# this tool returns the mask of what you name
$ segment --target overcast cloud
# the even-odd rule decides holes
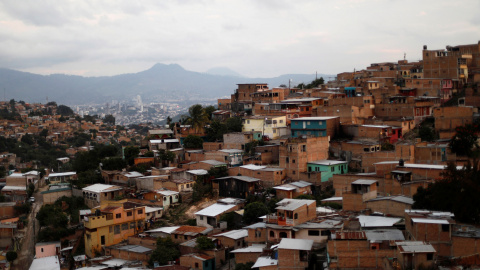
[[[138,72],[149,68],[156,63],[176,63],[189,70],[203,72],[214,67],[227,67],[243,75],[253,77],[271,77],[289,73],[327,73],[332,74],[364,68],[373,62],[398,61],[406,53],[408,60],[413,61],[420,59],[423,44],[430,49],[443,49],[447,45],[471,44],[480,41],[480,1],[408,0],[246,0],[233,1],[187,0],[100,1],[94,0],[61,1],[15,0],[2,0],[0,4],[0,66],[25,71],[42,74],[62,73],[89,76],[99,76]]]

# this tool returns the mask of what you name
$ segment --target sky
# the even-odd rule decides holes
[[[226,67],[247,77],[274,77],[283,74],[311,74],[316,73],[331,74],[362,69],[376,62],[391,62],[403,59],[405,53],[407,61],[421,60],[421,51],[424,44],[430,49],[445,49],[446,45],[476,44],[480,39],[480,0],[451,1],[433,0],[216,0],[101,0],[20,0],[1,0],[0,5],[0,67],[47,75],[56,73],[86,76],[108,76],[127,73],[135,73],[151,68],[155,63],[178,64],[187,70],[203,72],[215,67]]]

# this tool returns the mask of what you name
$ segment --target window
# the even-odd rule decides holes
[[[121,218],[121,213],[117,213],[119,214],[116,214],[116,218],[118,219]]]
[[[188,240],[187,235],[184,235],[184,240]]]
[[[298,213],[295,213],[294,215],[294,219],[298,219]]]
[[[305,152],[306,152],[306,145],[302,145],[302,151]]]
[[[442,232],[449,232],[449,224],[443,224],[441,225],[442,227]]]
[[[41,250],[42,254],[44,251],[42,247]]]
[[[255,231],[255,237],[261,237],[261,231]]]
[[[286,232],[280,232],[279,234],[279,238],[287,238],[288,237]]]
[[[198,270],[199,266],[199,265],[196,261],[195,265],[195,269],[196,267]]]
[[[286,157],[286,163],[289,163],[289,157]]]
[[[203,220],[205,218],[202,216],[200,216],[200,220]]]
[[[128,223],[125,223],[120,226],[122,226],[122,230],[128,230],[129,228]]]
[[[274,231],[270,231],[270,234],[269,232],[270,237],[273,237],[274,239],[275,235]]]
[[[295,163],[295,159],[292,159],[292,163]]]
[[[109,229],[109,233],[112,233],[113,231],[113,226],[110,226]]]
[[[321,233],[317,230],[308,230],[308,235],[311,236],[319,236],[320,234]]]
[[[134,229],[135,227],[135,222],[131,222],[130,225],[130,229]]]
[[[114,234],[120,234],[120,225],[115,225],[114,230]]]
[[[428,261],[433,260],[433,253],[428,253],[426,257],[426,258]]]
[[[174,235],[176,240],[177,238],[178,240],[178,235],[177,234]]]
[[[335,170],[335,168],[333,167],[331,167],[331,172],[334,172]]]
[[[165,201],[167,201],[167,198],[165,197],[162,199]]]
[[[127,212],[127,217],[132,216],[132,211],[128,211],[130,212]]]
[[[138,210],[137,214],[138,213],[139,214],[143,214],[143,210],[142,209]]]

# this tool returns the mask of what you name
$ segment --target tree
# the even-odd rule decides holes
[[[214,120],[206,130],[207,140],[211,142],[219,141],[223,141],[223,135],[228,132],[228,130],[227,125],[218,121]]]
[[[193,135],[189,135],[184,139],[183,143],[185,148],[194,149],[202,149],[203,147],[203,140],[201,137]]]
[[[314,80],[310,83],[305,85],[304,83],[301,83],[296,86],[296,88],[307,89],[309,89],[317,87],[325,83],[324,82],[323,76],[319,78]]]
[[[480,193],[480,173],[478,160],[474,160],[473,165],[469,163],[459,170],[454,163],[449,163],[443,175],[443,179],[429,185],[426,189],[422,187],[418,188],[417,193],[413,196],[414,202],[413,209],[426,209],[453,212],[457,221],[475,224],[480,224],[480,196],[477,195]]]
[[[104,119],[104,122],[111,125],[115,125],[115,120],[116,120],[114,116],[110,114],[108,115],[106,115]]]
[[[172,118],[169,116],[167,116],[166,122],[169,127],[172,123]]]
[[[231,117],[226,120],[226,124],[228,132],[242,132],[243,122],[242,118],[240,117]]]
[[[191,106],[188,111],[189,111],[189,115],[186,120],[186,123],[191,125],[194,129],[196,133],[200,132],[200,131],[209,120],[207,115],[204,109],[201,104],[197,104]]]
[[[167,166],[167,161],[169,162],[173,162],[176,156],[175,153],[172,152],[167,150],[161,149],[159,151],[159,158],[162,162],[163,167],[164,166]]]
[[[418,136],[420,137],[422,141],[434,141],[436,137],[435,130],[434,132],[433,128],[426,125],[421,125],[418,132]]]
[[[204,108],[204,109],[209,121],[213,120],[212,119],[212,116],[213,112],[217,110],[214,106],[211,105]]]
[[[70,116],[74,115],[74,114],[73,110],[69,107],[64,105],[59,105],[57,108],[57,113],[63,116]]]
[[[124,148],[124,155],[125,159],[129,165],[133,165],[134,163],[134,159],[139,156],[140,150],[138,147],[133,146],[129,146]]]
[[[253,265],[254,265],[254,262],[246,262],[245,264],[241,263],[237,263],[235,266],[235,270],[251,270]]]
[[[245,209],[243,219],[246,224],[251,224],[257,222],[259,217],[265,215],[269,213],[269,210],[266,205],[261,202],[253,202],[249,204],[245,207]]]
[[[127,162],[123,159],[120,157],[110,157],[112,158],[107,158],[102,160],[102,169],[105,170],[122,170],[122,169],[127,167]]]
[[[205,236],[200,236],[196,238],[196,248],[202,250],[207,250],[215,248],[215,245],[213,241],[209,238]]]
[[[177,259],[180,255],[180,250],[179,252],[178,247],[169,236],[166,238],[158,238],[157,241],[157,245],[155,250],[153,251],[151,256],[149,260],[149,265],[153,267],[155,263],[158,263],[158,265],[164,265],[168,264],[169,261],[173,261]]]
[[[478,137],[477,133],[479,129],[478,125],[468,124],[464,126],[460,126],[455,129],[456,133],[450,141],[450,145],[452,152],[458,154],[456,155],[461,155],[470,156],[473,154],[474,150],[478,149],[478,145],[476,141],[477,141]]]
[[[6,257],[7,261],[12,262],[17,259],[17,255],[18,256],[16,252],[14,251],[9,251],[6,253]]]

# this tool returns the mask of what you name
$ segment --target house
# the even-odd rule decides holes
[[[340,118],[335,116],[333,117],[300,117],[302,118],[291,119],[291,133],[292,137],[300,137],[305,135],[317,137],[334,137],[339,132],[340,128]]]
[[[222,245],[231,250],[235,250],[246,246],[245,238],[246,239],[248,235],[248,230],[246,229],[240,229],[238,230],[234,230],[214,235],[215,238],[220,241],[221,245]]]
[[[95,185],[88,186],[82,189],[84,199],[87,206],[93,208],[100,205],[103,201],[114,200],[125,196],[125,192],[123,187],[111,185],[101,184],[93,184]]]
[[[151,236],[158,238],[159,237],[166,237],[170,238],[172,233],[173,232],[181,226],[173,226],[169,227],[163,227],[152,229],[144,232]]]
[[[349,191],[343,192],[343,209],[349,211],[358,211],[366,209],[366,201],[373,199],[377,197],[377,181],[375,180],[359,179],[351,183],[351,190]]]
[[[54,256],[58,256],[60,255],[60,251],[61,245],[60,241],[55,241],[57,242],[41,242],[36,244],[35,247],[35,256],[36,258],[40,258]]]
[[[90,258],[94,257],[95,253],[101,251],[105,247],[117,244],[128,239],[128,237],[143,231],[146,214],[145,213],[145,206],[139,206],[128,202],[123,203],[114,203],[101,205],[92,215],[86,216],[84,224],[85,228],[85,254]]]
[[[172,205],[173,205],[179,202],[180,198],[179,197],[179,192],[165,189],[160,189],[154,191],[148,192],[144,194],[144,199],[151,201],[153,201],[158,202],[160,206],[161,206],[166,210]]]
[[[266,245],[264,244],[253,244],[253,245],[243,248],[236,249],[230,252],[234,254],[235,256],[235,263],[238,264],[242,263],[244,264],[250,262],[255,262],[261,255],[266,247]]]
[[[48,180],[50,184],[61,183],[71,183],[71,181],[73,181],[77,180],[78,176],[77,176],[76,172],[61,172],[57,173],[50,173],[46,178],[46,180]]]
[[[257,115],[255,116],[251,116],[243,118],[243,123],[242,132],[246,132],[250,131],[255,132],[261,132],[262,136],[266,136],[270,139],[276,139],[280,137],[288,134],[287,125],[287,121],[286,116],[263,116]]]
[[[215,263],[215,258],[204,254],[196,253],[192,253],[194,254],[188,254],[180,256],[180,266],[189,267],[190,269],[207,270],[213,270],[216,268]]]
[[[191,226],[185,225],[179,227],[170,233],[171,239],[176,243],[182,243],[193,239],[203,235],[206,235],[212,231],[212,229],[207,227],[199,226]]]
[[[301,195],[308,195],[312,194],[311,183],[303,181],[295,181],[297,182],[293,182],[273,187],[276,191],[276,196],[278,199],[282,199],[286,198],[293,199]]]
[[[153,250],[149,248],[137,245],[130,245],[120,244],[118,245],[109,246],[105,248],[105,256],[111,256],[114,258],[126,260],[133,260],[142,261],[143,265],[147,265],[148,260],[149,260]]]
[[[348,173],[348,162],[346,161],[330,160],[319,160],[315,161],[312,161],[307,163],[308,172],[321,172],[321,181],[324,182],[328,181],[334,174],[344,174]]]
[[[60,183],[58,184],[50,184],[48,188],[48,190],[44,191],[41,192],[43,199],[43,203],[46,204],[52,204],[58,199],[64,196],[67,197],[72,197],[72,189],[70,184],[68,183]]]
[[[198,226],[211,227],[215,227],[213,228],[219,227],[219,223],[221,215],[230,212],[240,209],[237,205],[233,204],[216,203],[195,213],[196,222]]]
[[[283,238],[280,242],[278,246],[278,269],[304,269],[308,268],[309,264],[310,256],[313,245],[313,240],[301,239],[295,239]]]
[[[397,196],[377,197],[378,198],[371,199],[365,202],[366,208],[371,210],[373,212],[379,212],[389,216],[393,216],[402,217],[405,215],[405,210],[411,210],[414,201],[411,197],[407,197],[402,195]]]
[[[205,159],[208,160],[214,160],[222,162],[224,162],[229,166],[238,166],[242,164],[243,162],[243,158],[244,152],[243,150],[235,149],[219,149],[221,150],[205,152]]]
[[[245,199],[250,195],[254,194],[255,192],[259,190],[259,183],[260,179],[250,177],[246,176],[227,176],[225,177],[217,178],[212,180],[213,184],[213,190],[217,189],[220,197],[229,197]]]
[[[433,267],[435,263],[435,259],[434,261],[436,251],[434,247],[431,245],[421,241],[397,241],[395,243],[399,252],[398,261],[402,269],[419,269],[422,267],[427,267],[425,268]]]
[[[274,187],[272,186],[280,185],[286,177],[286,173],[284,168],[278,167],[272,167],[260,165],[249,164],[236,167],[232,167],[228,169],[228,174],[231,176],[238,176],[238,175],[251,177],[260,179],[260,183],[262,187],[267,188]]]

